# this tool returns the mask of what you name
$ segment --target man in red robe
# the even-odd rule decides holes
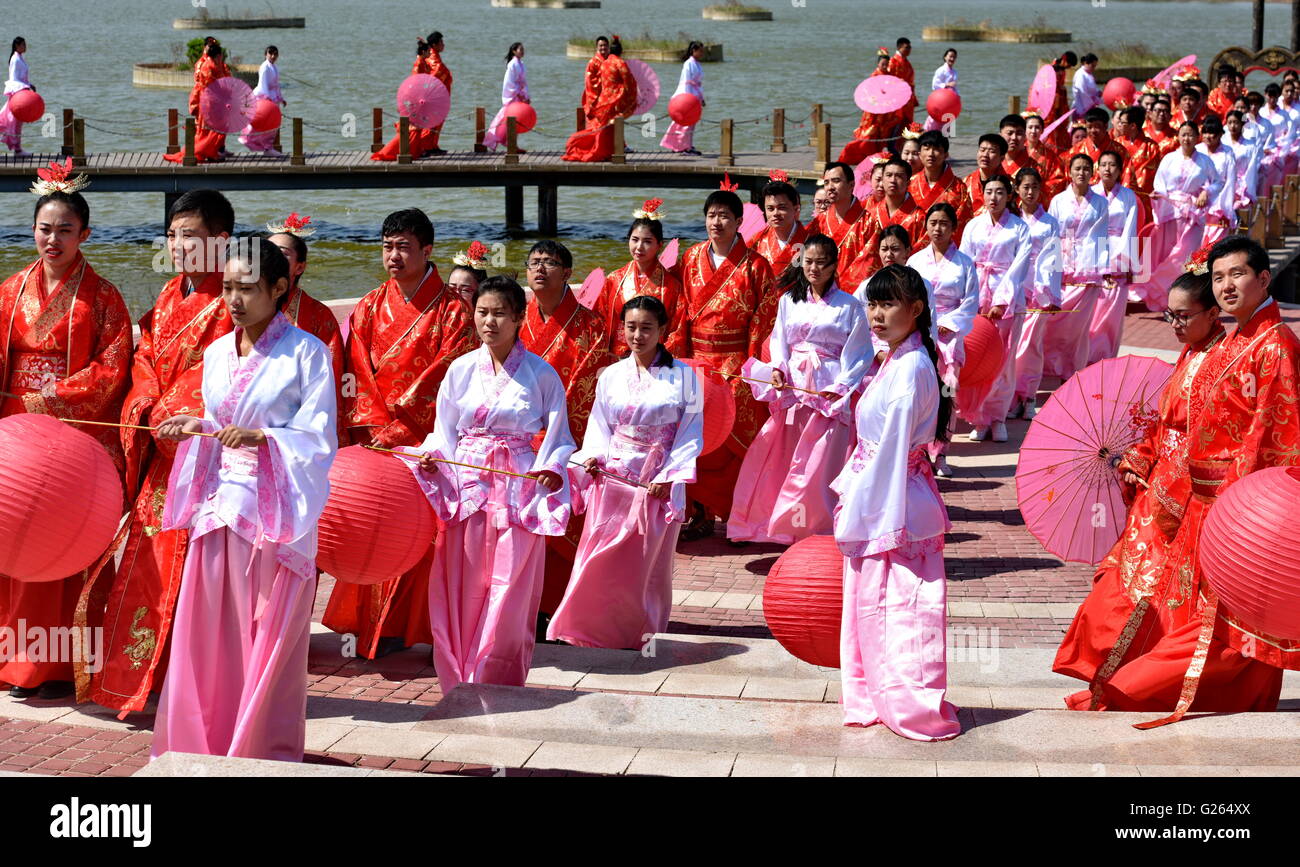
[[[1207,100],[1208,109],[1222,119],[1226,117],[1227,112],[1233,110],[1235,101],[1242,94],[1242,79],[1234,66],[1225,63],[1220,65],[1218,69],[1218,83],[1212,90]]]
[[[1167,96],[1159,96],[1153,104],[1144,129],[1146,135],[1160,147],[1162,157],[1177,147],[1177,130],[1170,124],[1171,104]]]
[[[156,438],[151,430],[122,429],[127,500],[133,502],[120,568],[114,576],[104,572],[88,581],[78,602],[75,626],[104,628],[105,657],[98,672],[90,673],[83,664],[75,666],[78,702],[88,700],[125,713],[143,709],[153,688],[161,686],[166,666],[166,651],[187,550],[188,532],[160,528],[176,442]],[[214,190],[192,190],[175,200],[169,212],[167,235],[169,255],[180,273],[164,286],[153,309],[140,320],[140,335],[133,361],[131,386],[123,405],[121,422],[151,428],[178,413],[202,418],[202,359],[206,347],[233,328],[222,294],[222,258],[235,221],[232,207],[222,194]]]
[[[854,292],[860,283],[880,269],[879,248],[881,231],[888,226],[900,224],[907,232],[914,252],[924,248],[928,242],[924,229],[925,214],[916,204],[908,192],[911,170],[909,165],[900,158],[894,157],[884,163],[882,178],[883,198],[878,202],[870,205],[839,246],[840,261],[837,270],[837,282],[844,291]]]
[[[391,279],[361,298],[351,315],[341,404],[351,442],[391,449],[400,446],[419,446],[434,427],[437,392],[451,361],[476,347],[470,310],[458,294],[447,289],[431,257],[434,240],[434,227],[422,210],[411,208],[389,214],[381,229],[383,263]],[[433,643],[428,618],[428,580],[434,549],[433,541],[416,567],[394,580],[371,585],[357,585],[337,580],[321,623],[339,634],[357,635],[356,652],[366,658],[376,658],[418,643]]]
[[[1007,142],[1000,134],[984,134],[979,137],[976,160],[977,164],[976,170],[967,175],[964,181],[971,203],[972,213],[979,213],[984,206],[983,193],[984,187],[988,180],[1002,172],[1001,167],[1008,151]]]
[[[1099,107],[1093,107],[1087,111],[1084,117],[1087,133],[1085,138],[1062,155],[1062,165],[1068,169],[1069,164],[1075,155],[1082,153],[1087,155],[1093,160],[1094,166],[1093,182],[1098,181],[1095,166],[1103,152],[1117,147],[1110,137],[1108,130],[1110,118],[1106,110]]]
[[[73,206],[85,200],[75,191],[63,199],[39,210],[34,224],[39,259],[0,285],[0,418],[25,412],[116,424],[128,386],[132,351],[131,319],[117,289],[90,267],[78,247],[90,233]],[[9,630],[47,630],[47,636],[72,626],[85,579],[85,573],[49,582],[27,582],[0,575],[0,627]],[[73,661],[54,652],[41,660],[0,655],[0,684],[9,684],[12,697],[61,698],[73,692]],[[117,429],[110,427],[82,426],[76,427],[103,444],[120,472],[125,468]],[[20,545],[22,538],[10,538],[5,545]],[[112,562],[102,568],[111,577]]]
[[[625,118],[633,115],[638,99],[638,86],[629,66],[622,58],[623,46],[616,36],[609,48],[609,54],[601,64],[598,83],[599,92],[587,122],[587,128],[570,136],[566,144],[563,160],[592,162],[608,160],[613,152],[613,123],[616,118]]]
[[[772,178],[761,193],[766,221],[765,227],[750,240],[749,246],[767,260],[775,277],[780,277],[802,250],[802,244],[809,234],[809,228],[799,223],[800,197],[795,187],[790,184],[784,172],[773,172]]]
[[[1209,254],[1208,264],[1218,305],[1236,321],[1237,329],[1210,352],[1196,376],[1189,413],[1187,465],[1192,495],[1169,551],[1162,605],[1193,607],[1185,626],[1162,636],[1148,648],[1140,677],[1114,678],[1101,685],[1101,709],[1174,712],[1171,716],[1139,726],[1146,728],[1177,720],[1190,709],[1224,712],[1276,710],[1284,668],[1300,667],[1300,643],[1266,635],[1220,607],[1200,568],[1199,548],[1206,515],[1222,492],[1246,475],[1267,467],[1300,465],[1300,340],[1282,320],[1277,303],[1269,295],[1269,261],[1264,247],[1243,236],[1232,236],[1216,244]]]
[[[841,162],[830,162],[825,167],[820,185],[827,193],[828,209],[820,215],[813,218],[809,226],[810,233],[820,232],[832,238],[838,245],[863,212],[864,208],[854,195],[855,175],[853,167]]]
[[[919,140],[922,172],[911,177],[909,184],[909,193],[922,213],[927,212],[932,205],[941,201],[949,203],[956,210],[958,223],[954,235],[954,240],[959,242],[963,227],[973,214],[972,204],[966,186],[956,177],[948,163],[949,139],[936,129],[924,132]]]
[[[906,81],[912,92],[909,101],[899,112],[902,124],[906,126],[913,122],[915,107],[919,104],[915,94],[915,72],[908,58],[912,49],[910,40],[905,37],[900,37],[896,42],[896,53],[889,59],[888,70],[889,74]]]
[[[589,126],[601,91],[600,86],[600,71],[603,63],[610,53],[610,43],[608,38],[602,35],[597,38],[595,44],[595,54],[587,63],[584,78],[584,90],[582,100],[583,111]]]
[[[679,261],[679,272],[688,302],[686,323],[690,356],[707,369],[737,377],[747,358],[759,358],[774,325],[779,293],[774,289],[772,270],[766,259],[746,246],[738,231],[743,210],[740,198],[730,190],[717,190],[706,199],[704,213],[708,240],[692,246]],[[737,475],[746,452],[767,415],[754,397],[748,384],[737,378],[728,378],[736,403],[735,424],[724,445],[697,460],[697,481],[686,489],[693,504],[693,517],[681,534],[687,541],[712,535],[714,517],[729,514]],[[852,169],[842,167],[847,174],[851,199]]]
[[[564,384],[570,431],[578,445],[583,441],[600,371],[617,359],[608,349],[607,325],[598,314],[580,305],[567,283],[572,273],[572,255],[564,245],[552,240],[542,240],[532,246],[526,260],[528,286],[533,293],[519,336],[527,349],[542,358],[555,369]],[[545,615],[553,613],[561,600],[569,579],[583,527],[582,516],[573,516],[565,536],[547,536],[545,575],[540,612]],[[540,623],[539,634],[545,632],[545,623]]]
[[[454,77],[441,57],[441,53],[445,48],[445,41],[442,33],[438,31],[431,32],[426,40],[430,50],[426,63],[428,68],[428,74],[433,75],[444,84],[450,96]],[[434,155],[442,155],[447,152],[439,146],[440,134],[443,124],[440,124],[429,131],[429,149],[425,152]]]

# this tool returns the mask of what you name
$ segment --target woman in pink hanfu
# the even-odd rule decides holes
[[[1180,125],[1177,135],[1178,147],[1164,156],[1156,173],[1151,198],[1155,228],[1152,238],[1153,255],[1150,277],[1138,287],[1139,294],[1145,299],[1148,309],[1156,311],[1166,308],[1168,287],[1183,270],[1183,264],[1202,246],[1209,210],[1221,191],[1224,181],[1210,156],[1195,149],[1200,136],[1198,125],[1189,121]]]
[[[969,439],[977,443],[991,436],[993,442],[1005,442],[1007,438],[1005,419],[1014,397],[1015,385],[1015,352],[1019,340],[1025,306],[1025,285],[1028,280],[1031,245],[1029,230],[1024,221],[1010,211],[1011,181],[1001,173],[988,179],[984,186],[984,209],[970,220],[963,229],[961,251],[974,261],[980,284],[980,315],[986,316],[996,327],[1004,349],[1002,366],[997,376],[987,385],[958,389],[957,407],[960,417],[974,426]]]
[[[930,244],[909,258],[907,265],[919,273],[927,289],[927,301],[933,316],[931,337],[935,340],[939,356],[937,364],[940,377],[951,395],[956,392],[960,371],[965,360],[964,337],[970,333],[979,310],[980,295],[978,275],[974,263],[952,239],[958,221],[954,207],[943,201],[930,206],[926,219],[926,229]],[[948,427],[931,447],[935,475],[949,478],[952,474],[945,458],[951,431]],[[869,282],[858,293],[859,300],[867,304],[866,287]],[[888,350],[874,334],[872,339],[878,350]]]
[[[1036,414],[1036,399],[1042,376],[1044,324],[1061,305],[1061,273],[1059,223],[1041,205],[1042,175],[1034,166],[1027,166],[1016,172],[1015,181],[1021,216],[1029,229],[1031,245],[1028,281],[1026,285],[1026,308],[1015,355],[1015,390],[1013,406],[1008,418],[1021,417],[1032,419]]]
[[[956,708],[946,700],[946,598],[943,541],[950,524],[929,466],[928,447],[946,427],[951,401],[942,393],[925,287],[918,272],[906,266],[890,265],[877,272],[869,282],[867,315],[873,332],[890,347],[881,368],[868,384],[855,410],[856,445],[849,461],[832,485],[840,500],[834,516],[834,536],[845,558],[840,653],[844,725],[868,726],[881,722],[898,735],[919,740],[945,740],[961,733]]]
[[[162,528],[189,530],[189,546],[172,630],[168,673],[158,707],[152,757],[170,751],[292,761],[303,760],[309,631],[316,585],[317,522],[329,494],[328,474],[337,446],[335,388],[329,350],[318,338],[291,325],[279,309],[288,293],[288,263],[275,245],[248,238],[236,245],[225,269],[223,295],[236,330],[213,342],[204,352],[202,390],[205,417],[173,416],[158,427],[159,436],[181,441],[169,481]]]
[[[1047,212],[1059,223],[1061,266],[1061,314],[1049,316],[1043,327],[1043,374],[1060,377],[1064,381],[1087,365],[1090,348],[1090,327],[1103,276],[1108,269],[1108,201],[1090,187],[1094,164],[1092,158],[1083,152],[1072,156],[1067,167],[1071,186],[1052,199]]]
[[[1122,334],[1124,317],[1128,301],[1133,254],[1137,250],[1139,205],[1135,192],[1119,182],[1123,169],[1123,159],[1118,150],[1108,149],[1099,155],[1097,163],[1098,182],[1092,190],[1107,200],[1108,213],[1108,260],[1090,327],[1088,364],[1117,356]]]
[[[790,544],[807,536],[830,533],[836,501],[829,484],[842,467],[852,446],[850,395],[858,389],[874,358],[862,303],[835,283],[837,248],[832,238],[817,233],[805,240],[801,265],[792,265],[782,277],[783,289],[770,342],[770,364],[750,357],[742,368],[742,375],[758,382],[749,383],[756,399],[768,403],[771,412],[745,456],[736,484],[726,532],[731,540]]]
[[[482,346],[452,362],[438,392],[435,428],[420,447],[403,449],[423,456],[413,474],[446,527],[438,538],[428,588],[435,666],[444,695],[461,682],[523,686],[530,666],[543,583],[546,536],[564,535],[570,514],[570,492],[566,467],[575,448],[569,428],[563,383],[552,367],[517,340],[526,309],[524,290],[511,278],[498,275],[480,283],[473,297],[475,325]],[[444,461],[472,464],[505,473],[465,468]],[[546,431],[537,452],[532,447],[535,433]]]
[[[576,509],[587,514],[571,579],[547,630],[547,638],[585,647],[640,648],[657,633],[666,630],[671,609],[673,563],[678,535],[685,515],[685,484],[695,481],[695,461],[703,448],[703,423],[699,384],[691,367],[672,358],[661,343],[670,319],[663,301],[643,294],[625,302],[620,313],[623,336],[632,354],[602,372],[582,447],[572,458],[586,470],[570,469]]]

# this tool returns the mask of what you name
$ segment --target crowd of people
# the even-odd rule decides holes
[[[444,693],[459,683],[524,684],[537,638],[589,647],[638,648],[668,625],[676,544],[715,535],[720,518],[732,545],[833,536],[845,561],[841,657],[845,725],[883,724],[904,737],[939,741],[961,732],[946,695],[944,534],[951,526],[934,476],[948,476],[947,442],[964,422],[972,442],[1007,440],[1007,419],[1033,419],[1044,376],[1064,378],[1117,353],[1129,293],[1170,322],[1185,348],[1161,404],[1160,422],[1119,466],[1133,509],[1058,655],[1057,669],[1089,682],[1070,708],[1167,711],[1275,708],[1290,643],[1243,654],[1248,626],[1218,615],[1195,554],[1206,509],[1231,481],[1300,456],[1300,344],[1270,297],[1266,251],[1214,217],[1258,191],[1248,180],[1294,164],[1300,136],[1294,80],[1264,95],[1269,115],[1225,68],[1214,92],[1182,75],[1173,127],[1164,93],[1116,114],[1083,104],[1084,136],[1063,152],[1043,141],[1045,117],[1009,115],[979,141],[976,170],[959,179],[949,163],[949,137],[908,124],[893,151],[859,164],[828,163],[806,225],[799,190],[777,171],[761,191],[765,228],[742,237],[743,203],[726,180],[700,207],[706,237],[665,268],[662,200],[649,199],[631,215],[627,264],[611,272],[589,308],[576,299],[571,252],[557,240],[538,240],[524,258],[522,286],[509,272],[490,276],[483,244],[458,253],[445,280],[434,258],[434,225],[415,207],[391,213],[380,227],[380,256],[390,278],[355,304],[344,339],[330,311],[302,290],[311,220],[294,214],[262,236],[234,238],[234,208],[217,190],[191,190],[170,206],[166,239],[177,271],[143,319],[135,346],[122,300],[79,251],[90,231],[90,208],[67,164],[43,171],[32,225],[39,259],[0,286],[4,413],[41,412],[112,427],[88,427],[116,460],[131,500],[117,567],[41,585],[0,578],[0,622],[103,627],[108,654],[96,671],[59,662],[5,662],[0,677],[19,696],[79,697],[127,714],[161,688],[153,754],[168,750],[301,760],[317,522],[329,497],[328,471],[339,447],[364,446],[398,453],[439,520],[420,562],[399,578],[373,586],[336,581],[323,620],[368,658],[428,642]],[[989,321],[1003,360],[989,381],[963,386],[969,337],[979,317]],[[706,449],[708,386],[730,388],[735,421]],[[600,120],[609,47],[585,101]],[[512,99],[526,93],[521,44],[510,53]],[[860,173],[871,171],[868,196],[855,197]],[[682,86],[699,86],[687,60]]]

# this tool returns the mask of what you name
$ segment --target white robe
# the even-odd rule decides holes
[[[1093,75],[1082,67],[1074,73],[1072,85],[1072,101],[1074,113],[1081,118],[1089,109],[1102,104],[1101,94]]]
[[[1092,191],[1107,201],[1108,273],[1123,274],[1132,270],[1139,263],[1136,255],[1139,207],[1136,195],[1130,188],[1117,183],[1107,195],[1103,185],[1099,182],[1091,187]]]
[[[1162,157],[1153,185],[1153,219],[1157,224],[1194,217],[1203,220],[1214,204],[1223,187],[1224,181],[1209,154],[1194,150],[1191,157],[1184,157],[1179,148]],[[1195,207],[1194,201],[1201,191],[1207,192],[1208,200],[1204,207]]]
[[[1072,187],[1055,196],[1047,211],[1059,223],[1061,240],[1061,259],[1063,275],[1072,278],[1074,282],[1098,282],[1107,269],[1109,242],[1108,238],[1109,212],[1107,200],[1090,190],[1082,199],[1077,199]]]
[[[4,93],[9,94],[32,87],[30,83],[28,66],[22,54],[14,52],[8,63],[8,78],[5,83]]]
[[[282,95],[277,67],[269,60],[264,60],[259,68],[257,85],[252,92],[254,96],[268,99],[280,106],[285,102]]]
[[[1209,204],[1207,212],[1211,220],[1223,219],[1228,222],[1228,231],[1235,229],[1237,222],[1234,204],[1237,196],[1237,180],[1238,174],[1234,149],[1224,141],[1221,141],[1219,149],[1212,154],[1203,142],[1196,145],[1196,151],[1210,157],[1222,181],[1220,188]]]
[[[529,99],[526,76],[526,69],[522,59],[513,56],[507,65],[503,81],[501,102],[503,106],[517,100],[522,101]]]
[[[932,90],[937,90],[942,88],[949,87],[959,94],[958,81],[958,74],[955,67],[949,67],[945,62],[936,69],[932,79]]]
[[[693,57],[689,57],[682,65],[678,84],[673,96],[685,93],[693,94],[703,100],[702,81],[702,64]]]
[[[1260,161],[1260,151],[1256,144],[1244,138],[1235,142],[1225,135],[1222,141],[1224,145],[1232,149],[1235,159],[1236,174],[1234,187],[1235,191],[1234,208],[1252,204],[1257,200],[1256,191]]]
[[[1031,249],[1028,226],[1008,209],[1003,211],[1000,221],[994,222],[988,210],[982,211],[970,219],[964,227],[960,248],[974,263],[980,279],[980,310],[986,310],[998,306],[1005,306],[1007,314],[1022,313],[1025,306],[1025,286],[1029,273],[1029,257]]]
[[[1040,206],[1036,213],[1029,216],[1021,216],[1029,231],[1031,246],[1028,275],[1025,292],[1026,305],[1039,308],[1061,304],[1061,272],[1059,222]]]

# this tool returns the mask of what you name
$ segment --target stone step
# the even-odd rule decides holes
[[[313,764],[257,759],[168,752],[152,761],[131,776],[136,777],[394,777],[451,778],[443,775],[318,764]]]

